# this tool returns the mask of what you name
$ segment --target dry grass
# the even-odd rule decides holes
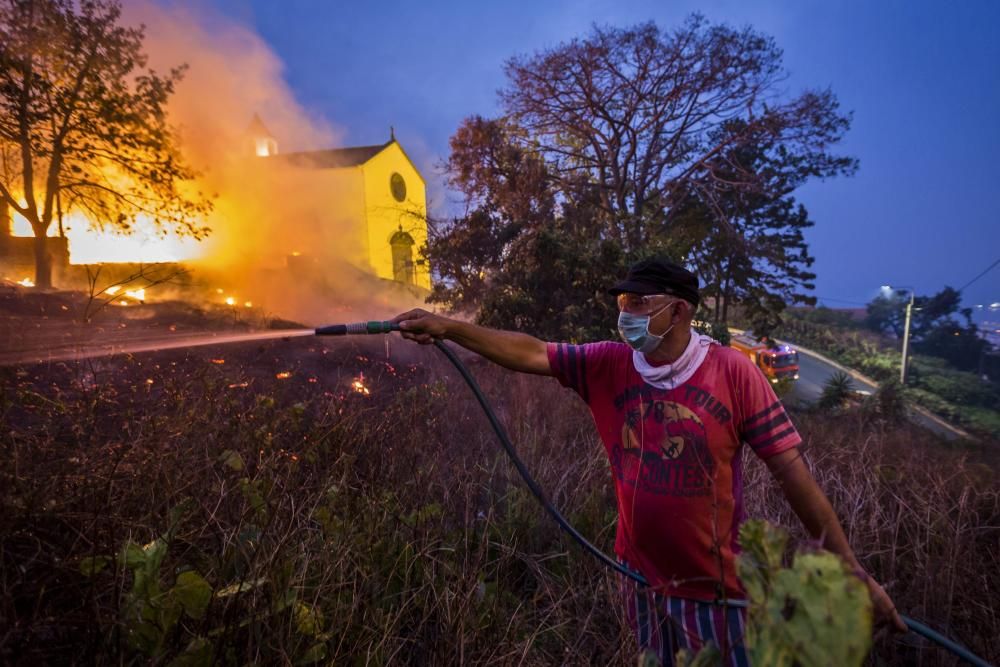
[[[994,638],[1000,635],[1000,492],[997,481],[997,443],[990,443],[975,449],[951,445],[912,425],[867,423],[856,413],[829,415],[800,413],[797,418],[813,473],[835,506],[850,540],[866,568],[884,584],[901,612],[940,630],[991,661],[1000,658]],[[788,526],[799,527],[762,465],[751,466],[746,477],[747,499],[751,514]],[[880,657],[903,664],[954,664],[948,655],[924,643],[911,634],[901,637],[885,637],[875,646]]]
[[[166,662],[201,637],[219,664],[275,664],[318,660],[356,664],[633,664],[635,647],[621,617],[617,580],[562,537],[516,478],[459,378],[433,350],[397,352],[387,364],[378,344],[346,343],[330,347],[310,340],[120,359],[98,363],[1,370],[3,437],[0,466],[0,661],[18,663]],[[962,640],[990,660],[1000,656],[988,640],[1000,635],[995,598],[1000,592],[996,467],[986,455],[960,453],[908,427],[883,427],[848,417],[800,415],[811,463],[843,519],[864,562],[886,583],[901,608]],[[584,406],[551,380],[510,375],[482,363],[473,367],[543,488],[578,528],[606,549],[613,543],[614,510],[606,461]],[[80,572],[82,558],[116,555],[129,540],[143,546],[164,533],[175,525],[158,579],[166,591],[184,569],[200,572],[216,592],[202,618],[181,617],[166,629],[153,649],[137,647],[133,573],[119,560],[91,577]],[[750,464],[746,481],[750,514],[795,526],[762,467]],[[889,661],[941,664],[944,655],[903,638],[879,643],[879,654]],[[349,382],[363,371],[371,396],[351,392]]]

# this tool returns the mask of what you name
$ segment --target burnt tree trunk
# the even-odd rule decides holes
[[[40,233],[36,228],[33,246],[34,250],[36,271],[35,274],[35,284],[37,288],[46,289],[50,289],[53,287],[52,280],[52,258],[48,248],[47,237],[44,231]]]

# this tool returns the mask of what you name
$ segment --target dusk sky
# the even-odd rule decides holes
[[[810,184],[797,193],[817,224],[808,234],[818,276],[815,294],[830,307],[860,307],[885,283],[915,287],[919,294],[930,294],[948,285],[959,289],[1000,257],[1000,190],[997,186],[1000,128],[1000,2],[822,2],[707,0],[700,2],[548,1],[480,3],[412,2],[344,3],[310,0],[212,0],[216,11],[257,31],[284,63],[286,80],[303,106],[340,129],[348,146],[385,142],[390,127],[425,172],[436,212],[448,210],[437,166],[447,153],[448,139],[465,116],[496,114],[496,90],[504,85],[503,62],[512,55],[535,51],[587,33],[593,24],[624,26],[649,20],[670,28],[696,9],[713,22],[752,26],[773,37],[784,51],[790,95],[810,87],[830,87],[855,119],[841,151],[861,159],[857,176]],[[1000,303],[1000,265],[965,290],[963,305]]]

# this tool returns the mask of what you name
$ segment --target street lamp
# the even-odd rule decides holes
[[[913,287],[900,286],[894,287],[887,285],[883,285],[882,290],[888,292],[893,291],[897,293],[908,291],[910,296],[906,309],[905,321],[902,348],[902,355],[900,377],[900,383],[905,386],[907,367],[907,363],[908,345],[910,326],[915,294]]]

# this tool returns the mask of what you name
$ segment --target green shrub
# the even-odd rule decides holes
[[[822,409],[836,409],[842,407],[853,395],[853,383],[850,375],[842,371],[836,371],[826,382],[817,405]]]
[[[737,559],[737,570],[749,597],[746,642],[751,664],[781,667],[796,665],[835,665],[848,667],[862,664],[871,647],[872,611],[867,587],[838,556],[829,552],[798,550],[789,568],[782,565],[789,537],[785,531],[764,521],[753,520],[744,523],[740,530],[740,544],[744,551]]]
[[[908,413],[906,396],[901,384],[896,380],[889,380],[881,384],[874,394],[868,397],[862,406],[864,414],[869,418],[878,419],[890,424],[898,424],[907,419]]]

